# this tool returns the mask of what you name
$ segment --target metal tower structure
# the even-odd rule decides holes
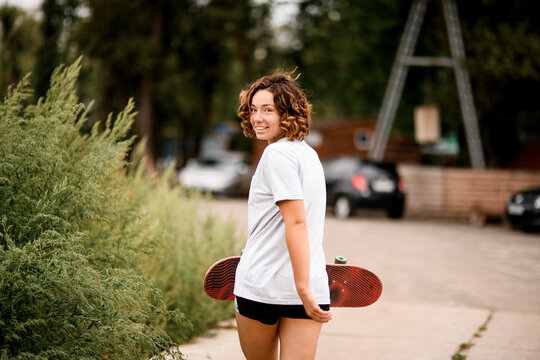
[[[453,68],[455,74],[462,115],[465,127],[467,143],[472,167],[476,169],[485,169],[485,163],[469,76],[464,64],[465,60],[465,54],[458,14],[454,0],[442,0],[444,15],[451,53],[451,57],[415,57],[413,54],[429,0],[414,0],[410,9],[404,32],[402,36],[378,118],[375,132],[373,145],[368,156],[375,160],[382,160],[405,82],[409,66],[440,66]]]

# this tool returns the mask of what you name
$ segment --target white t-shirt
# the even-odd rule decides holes
[[[276,203],[282,200],[303,200],[305,209],[310,250],[310,288],[319,304],[330,304],[329,289],[325,258],[322,246],[326,205],[326,193],[323,169],[316,152],[304,141],[289,141],[285,138],[266,146],[251,182],[248,204],[248,240],[237,269],[234,294],[240,297],[264,303],[286,305],[301,305],[302,303],[297,293],[290,259],[285,238],[285,228],[283,218]]]

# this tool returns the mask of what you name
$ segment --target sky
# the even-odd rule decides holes
[[[274,11],[273,17],[273,21],[275,25],[279,26],[285,24],[289,22],[291,17],[295,14],[296,6],[296,1],[288,1],[280,4],[278,3]],[[0,0],[0,4],[4,4],[17,5],[17,6],[30,11],[38,9],[40,7],[42,0]],[[255,0],[255,2],[264,2],[267,0]]]
[[[37,9],[40,5],[41,4],[41,0],[0,0],[0,4],[6,4],[15,5],[24,9],[29,10],[33,10]]]

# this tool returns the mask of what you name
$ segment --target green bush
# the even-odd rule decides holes
[[[174,173],[171,168],[159,178],[147,178],[144,173],[143,145],[136,150],[136,164],[126,164],[125,156],[134,139],[126,139],[135,115],[132,101],[115,119],[109,116],[104,131],[98,131],[98,123],[88,135],[81,135],[88,108],[79,103],[75,91],[75,84],[80,68],[80,60],[69,67],[56,70],[46,97],[30,105],[29,76],[13,89],[0,106],[0,359],[145,359],[174,347],[175,342],[184,342],[203,333],[218,322],[233,315],[232,303],[213,301],[204,294],[202,281],[207,268],[219,258],[239,253],[239,242],[235,224],[199,210],[201,194],[188,195],[173,182]],[[181,354],[168,354],[178,358]]]
[[[80,67],[80,60],[70,67],[57,69],[51,80],[51,87],[47,95],[36,104],[30,104],[29,77],[23,79],[16,88],[12,88],[0,106],[0,359],[146,359],[172,347],[174,343],[162,328],[154,324],[166,324],[171,317],[180,318],[179,311],[172,312],[167,309],[162,293],[141,269],[163,238],[163,233],[154,225],[151,217],[142,213],[146,196],[132,193],[139,186],[135,178],[125,175],[125,155],[133,140],[125,138],[135,115],[132,101],[115,119],[108,117],[105,131],[99,132],[96,124],[89,135],[83,136],[79,132],[86,119],[86,111],[75,95],[75,84]]]
[[[197,335],[201,335],[218,322],[235,316],[232,302],[211,300],[204,292],[202,286],[205,273],[211,264],[223,257],[240,254],[241,241],[236,231],[236,224],[211,214],[205,213],[200,209],[201,195],[196,193],[187,198],[180,187],[171,188],[167,179],[172,181],[173,172],[169,171],[163,177],[160,183],[148,193],[146,210],[155,220],[156,226],[163,230],[162,246],[156,256],[152,256],[146,264],[145,271],[157,284],[162,290],[169,309],[179,309],[189,320],[192,326],[169,322],[166,326],[167,331],[176,341],[185,342]]]

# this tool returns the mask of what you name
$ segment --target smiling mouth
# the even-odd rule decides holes
[[[259,131],[261,131],[267,129],[267,127],[262,127],[258,126],[260,127],[254,127],[254,130]]]

